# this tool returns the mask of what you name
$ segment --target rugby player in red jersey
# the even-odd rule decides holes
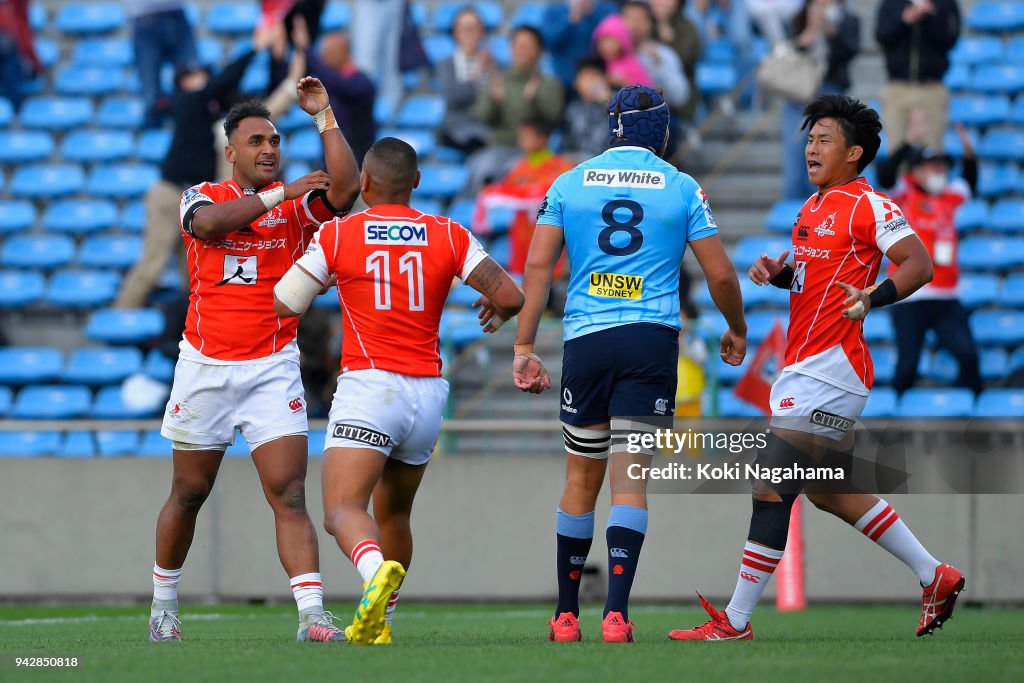
[[[801,450],[812,440],[832,444],[837,451],[862,412],[873,384],[873,368],[863,332],[863,318],[871,311],[909,296],[932,279],[932,264],[925,247],[892,199],[878,193],[859,175],[878,153],[882,125],[876,112],[848,96],[825,95],[806,106],[804,128],[810,129],[805,152],[809,178],[820,190],[806,201],[792,228],[794,263],[787,264],[788,250],[775,259],[764,254],[748,271],[752,282],[791,290],[790,311],[785,367],[771,390],[772,426],[767,447],[758,451],[758,463],[769,466],[789,464],[803,460]],[[753,493],[753,511],[735,590],[727,608],[721,613],[700,597],[712,620],[695,628],[670,632],[671,639],[710,641],[753,639],[750,616],[781,558],[786,545],[791,509],[800,487],[789,488],[756,481]],[[918,636],[929,634],[951,616],[955,602],[965,583],[963,574],[950,565],[938,562],[922,545],[887,502],[870,494],[807,492],[814,506],[838,516],[905,563],[914,572],[923,588],[923,607],[916,631]],[[875,286],[883,255],[895,265],[888,278]]]
[[[228,142],[224,155],[234,168],[231,180],[206,182],[186,190],[181,197],[180,219],[190,277],[190,298],[185,331],[161,433],[173,442],[173,475],[171,492],[158,517],[150,640],[181,640],[176,587],[192,540],[198,512],[213,486],[223,455],[238,428],[248,443],[266,497],[274,513],[279,557],[289,577],[299,612],[298,640],[344,641],[344,635],[324,610],[316,534],[306,509],[304,484],[307,464],[307,420],[296,338],[297,320],[280,320],[273,308],[272,288],[308,246],[321,223],[347,211],[358,196],[358,170],[350,148],[336,124],[326,91],[317,79],[306,77],[297,83],[298,104],[313,117],[321,135],[328,172],[316,171],[286,185],[277,181],[281,160],[280,137],[262,103],[251,99],[230,109],[224,124]]]
[[[370,208],[324,224],[313,244],[275,288],[276,311],[290,321],[305,311],[316,294],[335,277],[344,323],[341,370],[330,414],[323,469],[325,526],[363,578],[363,594],[346,636],[357,645],[391,643],[391,618],[412,553],[410,520],[413,501],[438,438],[449,389],[441,374],[439,324],[453,278],[457,277],[481,293],[481,327],[491,333],[521,309],[524,297],[517,284],[483,249],[469,231],[449,218],[424,214],[409,207],[411,195],[420,178],[415,150],[397,138],[383,138],[374,144],[365,157],[361,178],[362,198]],[[372,493],[373,517],[366,512]]]

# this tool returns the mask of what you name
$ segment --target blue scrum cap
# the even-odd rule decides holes
[[[630,144],[649,148],[656,152],[660,152],[665,142],[669,124],[670,116],[668,105],[658,91],[645,86],[636,85],[622,88],[614,94],[609,104],[609,133],[611,140],[624,139]]]

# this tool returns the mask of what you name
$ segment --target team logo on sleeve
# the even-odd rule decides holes
[[[623,187],[660,190],[666,188],[665,173],[659,171],[639,170],[625,170],[587,169],[584,175],[583,186],[616,187]]]
[[[426,224],[406,221],[388,221],[384,222],[372,221],[365,221],[364,226],[364,244],[414,246],[426,246],[428,242]]]
[[[717,228],[717,225],[710,206],[710,200],[702,188],[699,185],[695,193],[701,204],[708,227]]]
[[[548,207],[548,200],[546,196],[540,206],[537,213],[538,220],[542,216],[543,216],[546,211]]]
[[[598,297],[622,299],[638,299],[642,297],[644,280],[643,276],[593,272],[590,276],[589,295]]]
[[[224,279],[215,286],[222,286],[230,284],[247,285],[255,285],[257,281],[257,256],[244,256],[225,254],[223,268]]]

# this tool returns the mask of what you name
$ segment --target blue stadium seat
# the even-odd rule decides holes
[[[30,229],[36,220],[36,211],[32,202],[19,199],[13,200],[0,200],[0,215],[3,219],[0,223],[0,234],[22,232]]]
[[[64,235],[24,235],[6,239],[0,252],[0,266],[19,268],[50,270],[67,264],[74,258],[75,250],[75,244],[72,239]]]
[[[9,413],[13,404],[13,391],[8,387],[0,386],[0,417],[5,416]]]
[[[319,134],[316,130],[307,128],[290,135],[281,148],[290,161],[302,161],[317,164],[321,163],[323,158],[323,152]]]
[[[988,36],[962,36],[958,41],[950,54],[951,63],[957,65],[976,65],[996,62],[1000,61],[1003,55],[1003,45],[999,38]]]
[[[54,22],[56,29],[62,33],[74,36],[104,33],[115,31],[127,22],[124,11],[120,4],[111,2],[104,3],[94,2],[92,3],[76,3],[64,5],[57,11]]]
[[[722,64],[731,65],[736,63],[736,48],[728,39],[722,38],[707,40],[703,47],[703,52],[702,61],[713,64]]]
[[[989,221],[989,204],[983,200],[970,200],[957,208],[955,219],[958,232],[963,233],[986,228]]]
[[[135,456],[139,450],[141,438],[138,432],[123,430],[103,430],[95,432],[95,440],[98,447],[99,455],[106,457]]]
[[[466,158],[466,154],[460,150],[452,147],[443,146],[439,146],[434,154],[434,160],[440,163],[453,164],[460,164],[465,162]]]
[[[414,148],[420,161],[432,155],[436,145],[436,135],[434,131],[430,129],[423,128],[418,130],[404,129],[380,129],[378,133],[378,139],[385,137],[394,137],[406,142]]]
[[[509,37],[504,35],[490,35],[486,40],[486,46],[489,50],[494,61],[501,67],[508,67],[511,59],[511,49]]]
[[[919,364],[919,374],[923,377],[933,380],[941,384],[952,384],[956,379],[959,369],[958,363],[951,353],[944,349],[941,349],[934,354],[922,353]]]
[[[71,62],[82,65],[127,67],[135,63],[135,54],[133,46],[128,39],[116,38],[94,38],[79,40],[74,46],[72,53]]]
[[[172,454],[172,446],[171,441],[161,435],[158,430],[144,432],[137,450],[137,455],[141,457],[170,457]]]
[[[863,330],[866,341],[870,344],[893,341],[895,339],[895,335],[892,324],[891,316],[882,314],[884,315],[870,315],[865,318]]]
[[[431,163],[422,163],[420,167],[422,174],[421,182],[414,194],[430,197],[450,198],[462,190],[468,181],[468,169],[464,166],[435,164]]]
[[[266,53],[261,52],[257,54],[247,68],[239,85],[238,90],[243,93],[261,95],[267,92],[269,88],[269,71],[266,61],[263,57]]]
[[[1021,181],[1020,170],[1013,163],[993,164],[983,163],[980,167],[977,194],[982,197],[992,198],[1016,192]]]
[[[179,270],[175,264],[169,264],[162,275],[158,283],[158,289],[177,291],[184,294],[184,281]]]
[[[56,455],[61,457],[76,458],[88,458],[95,457],[97,452],[95,440],[92,432],[88,431],[73,431],[65,434],[60,447]]]
[[[504,234],[508,232],[514,222],[517,211],[508,207],[500,206],[492,206],[487,209],[486,214],[486,222],[490,229],[492,235],[497,235]]]
[[[784,250],[792,250],[792,240],[788,237],[773,237],[767,238],[759,236],[749,236],[740,239],[733,250],[732,259],[738,270],[746,271],[754,261],[758,259],[762,253],[766,253],[773,257],[777,257]]]
[[[213,38],[199,38],[196,44],[199,62],[203,64],[217,66],[222,63],[224,56],[224,46],[221,41]],[[321,23],[321,31],[324,27]]]
[[[1019,347],[1009,357],[1009,370],[1012,372],[1024,368],[1024,347]]]
[[[1006,46],[1005,55],[1005,59],[1007,63],[1019,65],[1024,64],[1024,35],[1020,35],[1010,38]]]
[[[125,204],[121,212],[118,224],[122,229],[133,232],[142,232],[145,227],[145,206],[143,201],[132,201]]]
[[[394,117],[395,113],[393,106],[390,101],[384,98],[376,98],[374,106],[374,119],[377,124],[381,126],[390,125]]]
[[[326,430],[314,429],[310,429],[308,435],[308,441],[307,452],[309,457],[322,457],[325,448],[326,434]]]
[[[759,286],[750,281],[748,277],[744,276],[740,278],[741,290],[745,306],[749,308],[764,307],[779,309],[789,307],[789,291],[771,286]],[[707,287],[702,285],[698,289],[701,303],[710,310],[714,305],[710,292]]]
[[[12,131],[0,131],[0,163],[7,164],[18,164],[46,160],[53,152],[55,147],[52,136],[45,131],[16,130]]]
[[[1017,308],[1024,308],[1024,273],[1014,273],[1007,276],[1004,281],[997,302],[1005,306]]]
[[[974,395],[970,390],[961,388],[914,388],[908,390],[902,395],[899,405],[899,415],[906,417],[968,417],[972,414],[974,407]]]
[[[158,381],[169,383],[173,378],[175,362],[156,349],[152,349],[146,356],[144,366],[142,371],[149,377]]]
[[[496,262],[504,267],[508,267],[510,258],[511,247],[509,238],[506,236],[499,236],[495,239],[491,240],[486,249],[489,254]]]
[[[438,64],[448,58],[454,53],[455,45],[454,41],[449,35],[443,34],[432,34],[423,37],[423,46],[428,58],[432,64]]]
[[[121,199],[138,197],[145,193],[151,186],[159,180],[159,169],[155,165],[136,163],[117,164],[98,166],[93,169],[89,176],[86,190],[91,194],[106,197]]]
[[[876,348],[871,348],[871,356],[874,367],[874,379],[876,385],[880,384],[887,385],[892,383],[896,367],[897,355],[895,348],[888,346],[881,346]]]
[[[1011,346],[1024,343],[1024,313],[1007,311],[977,311],[970,316],[969,321],[972,333],[977,343],[982,346],[988,345]]]
[[[97,392],[95,400],[91,407],[90,416],[97,419],[111,419],[140,418],[149,417],[162,412],[163,406],[158,406],[154,409],[146,409],[142,410],[130,407],[124,403],[121,384],[119,384],[104,387]]]
[[[336,290],[331,290],[315,297],[311,305],[315,308],[323,309],[333,311],[341,311],[338,294]]]
[[[956,64],[951,66],[944,76],[943,80],[945,84],[950,90],[955,92],[959,91],[970,90],[972,85],[972,72],[971,67],[965,64]]]
[[[961,303],[968,308],[978,308],[990,305],[1000,300],[1000,284],[997,277],[988,273],[964,273],[960,275],[959,286],[959,292]]]
[[[433,215],[444,215],[444,211],[440,202],[436,200],[428,198],[417,198],[415,202],[412,203],[412,208],[424,214]]]
[[[172,135],[171,131],[160,128],[146,130],[141,133],[138,140],[136,155],[140,160],[149,163],[157,164],[161,163],[164,159],[170,146]]]
[[[966,126],[987,126],[1002,122],[1009,117],[1010,109],[1009,100],[1004,96],[991,95],[989,96],[973,95],[955,96],[951,99],[949,116],[951,121],[957,121],[962,123]]]
[[[44,37],[36,37],[34,40],[34,45],[37,56],[44,67],[49,70],[60,60],[60,46],[54,41]]]
[[[722,417],[743,417],[747,418],[764,417],[764,414],[759,409],[748,403],[737,398],[733,393],[731,389],[725,388],[720,388],[717,393],[718,405],[718,414]]]
[[[90,99],[78,97],[61,97],[37,96],[26,99],[22,107],[19,119],[23,126],[31,128],[39,128],[53,130],[64,130],[82,126],[90,122],[93,116],[93,107]]]
[[[1024,88],[1024,67],[1017,65],[995,64],[979,66],[970,77],[970,89],[978,92],[989,93],[995,93],[1011,95],[1015,94]]]
[[[944,134],[943,139],[943,150],[948,154],[955,159],[962,159],[964,152],[963,145],[958,134],[955,129],[947,129]],[[978,149],[979,139],[976,131],[971,129],[967,129],[967,134],[972,143],[974,150]],[[874,169],[873,165],[869,170]]]
[[[480,295],[475,289],[458,281],[457,280],[449,292],[446,303],[450,305],[467,307],[471,307]]]
[[[983,392],[979,397],[975,406],[974,415],[978,417],[1007,418],[1019,418],[1024,417],[1024,390],[1018,389],[990,389]]]
[[[439,332],[442,344],[449,344],[458,349],[478,340],[483,336],[476,311],[468,311],[456,309],[445,309],[442,315]]]
[[[74,199],[57,201],[49,204],[42,218],[42,225],[46,230],[71,234],[83,234],[111,228],[117,222],[117,205],[107,200]]]
[[[966,270],[986,271],[991,270],[1009,270],[1024,265],[1024,239],[1018,238],[1000,238],[975,237],[962,240],[959,247],[959,266]]]
[[[61,145],[61,155],[64,160],[92,163],[118,161],[130,156],[133,152],[134,140],[132,133],[124,130],[77,130],[66,135]]]
[[[320,23],[321,32],[333,32],[347,29],[351,21],[351,10],[348,4],[336,1],[331,1],[326,6],[321,16]]]
[[[980,371],[984,380],[989,381],[997,381],[1006,377],[1009,372],[1009,356],[1005,350],[1000,348],[990,348],[982,348],[980,352]]]
[[[83,188],[85,180],[81,166],[69,164],[35,164],[17,168],[12,178],[9,189],[13,195],[33,199],[51,199],[77,193]]]
[[[106,97],[102,102],[96,115],[95,124],[103,127],[127,129],[137,129],[141,127],[144,114],[144,104],[141,98],[126,96]]]
[[[141,256],[143,243],[142,237],[132,235],[103,235],[89,238],[83,242],[79,255],[79,264],[85,267],[98,268],[127,269],[136,263]]]
[[[55,380],[60,377],[63,366],[63,355],[59,349],[43,347],[5,347],[0,349],[0,383],[7,385],[33,384]]]
[[[76,96],[99,96],[111,94],[122,91],[125,80],[125,73],[121,68],[69,65],[58,70],[53,80],[55,90],[59,95]]]
[[[472,229],[473,218],[475,210],[475,200],[471,198],[461,198],[453,201],[448,209],[447,214],[452,220],[459,223],[468,229]]]
[[[445,115],[446,104],[442,96],[421,94],[408,97],[400,107],[395,120],[397,126],[409,128],[423,128],[434,129],[440,125]]]
[[[45,298],[46,303],[56,307],[69,308],[95,308],[110,304],[116,297],[121,279],[118,273],[106,271],[93,271],[61,270],[54,274],[51,278]]]
[[[92,400],[92,395],[88,388],[81,386],[45,385],[26,386],[17,394],[11,416],[20,419],[66,419],[87,416]]]
[[[229,35],[251,34],[259,21],[260,9],[256,3],[248,2],[236,2],[232,3],[221,3],[210,6],[205,19],[206,27],[211,32]]]
[[[977,149],[979,156],[991,160],[1024,161],[1024,131],[1018,130],[1001,130],[989,130],[983,137]],[[1024,73],[1024,67],[1020,67],[1021,72]],[[1024,90],[1024,83],[1019,87]]]
[[[42,299],[45,289],[45,279],[42,274],[32,271],[0,271],[0,308],[18,308],[34,304]]]
[[[14,116],[14,110],[9,100],[4,97],[0,97],[0,128],[5,128],[10,124]]]
[[[41,3],[29,3],[28,8],[29,24],[33,31],[38,33],[45,29],[47,20],[47,10]]]
[[[440,33],[450,33],[456,15],[468,3],[462,2],[445,2],[436,6],[431,23],[434,30]],[[473,7],[479,14],[487,30],[493,30],[501,24],[504,12],[500,3],[486,0],[472,3]]]
[[[297,105],[293,105],[286,113],[274,122],[280,133],[290,133],[307,128],[310,124],[310,117]]]
[[[286,184],[294,181],[312,172],[312,168],[307,163],[290,163],[285,167],[283,180]]]
[[[105,309],[93,313],[89,318],[83,333],[87,338],[113,344],[131,344],[145,342],[161,334],[164,327],[163,315],[160,311],[151,309]]]
[[[0,432],[0,456],[9,457],[32,457],[58,454],[61,443],[61,434],[57,432],[47,432],[30,431],[26,432]]]
[[[993,205],[988,226],[991,230],[1004,233],[1024,233],[1024,200],[1016,199],[1003,199],[998,201]]]
[[[65,382],[93,386],[118,383],[135,373],[143,371],[143,355],[139,349],[129,347],[115,348],[84,347],[74,350],[68,359],[63,376]]]
[[[735,366],[728,364],[723,361],[715,354],[710,354],[708,360],[708,372],[712,371],[716,372],[720,385],[727,386],[734,386],[742,377],[748,368],[742,366]],[[757,348],[748,348],[748,353],[755,353]]]
[[[747,314],[746,318],[748,325],[748,343],[756,345],[761,343],[769,334],[777,322],[782,324],[784,330],[787,326],[787,320],[785,314],[781,314],[776,311],[757,311]],[[724,322],[717,322],[717,326],[724,332]]]
[[[696,81],[701,92],[708,96],[730,92],[737,84],[737,74],[734,66],[722,64],[698,63],[696,67]]]
[[[1018,3],[1007,0],[1000,2],[981,2],[973,5],[967,19],[967,26],[976,31],[1009,32],[1024,29],[1024,7]]]
[[[898,396],[893,388],[885,387],[874,387],[871,392],[861,416],[866,419],[877,418],[892,417],[897,415]]]
[[[797,214],[803,206],[804,200],[780,200],[773,205],[764,220],[764,226],[769,232],[784,234],[790,234]]]

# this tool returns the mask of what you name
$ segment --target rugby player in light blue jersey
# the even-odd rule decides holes
[[[669,110],[660,93],[647,87],[633,86],[616,92],[609,104],[610,150],[561,175],[551,187],[541,207],[524,275],[525,305],[519,317],[513,372],[516,387],[537,394],[552,385],[541,360],[534,352],[535,334],[548,297],[554,267],[565,245],[571,270],[564,324],[564,348],[560,413],[567,456],[566,486],[557,513],[557,576],[560,601],[549,624],[552,641],[580,641],[578,597],[581,573],[593,539],[595,503],[604,479],[609,452],[624,454],[611,462],[612,504],[606,533],[609,555],[609,582],[602,629],[604,642],[633,642],[633,626],[628,617],[628,598],[648,522],[645,481],[631,482],[624,469],[637,457],[648,464],[651,453],[625,458],[625,443],[612,442],[612,430],[651,429],[674,414],[680,316],[678,289],[681,262],[688,243],[706,276],[711,295],[730,327],[721,339],[721,359],[739,366],[746,351],[746,328],[737,274],[721,243],[707,197],[697,182],[662,159],[668,140]]]

